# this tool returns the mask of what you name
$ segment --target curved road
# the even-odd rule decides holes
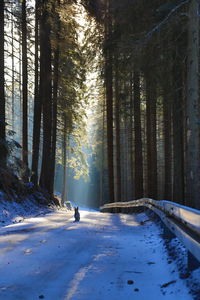
[[[98,212],[81,211],[81,220],[78,224],[73,222],[73,212],[60,211],[41,217],[28,219],[21,223],[0,228],[0,300],[34,300],[38,299],[57,300],[125,300],[150,299],[155,300],[180,298],[186,300],[192,299],[183,280],[180,279],[176,266],[173,262],[169,264],[169,260],[161,236],[160,228],[149,220],[145,214],[123,215],[102,214]]]

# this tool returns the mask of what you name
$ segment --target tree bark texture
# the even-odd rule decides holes
[[[105,60],[105,78],[106,98],[106,102],[107,124],[107,146],[108,166],[108,170],[109,190],[109,202],[114,202],[114,176],[113,155],[113,56],[111,47],[110,42],[111,44],[112,25],[112,22],[110,14],[110,8],[108,3],[107,21],[105,25],[106,26],[105,31],[106,31]]]
[[[26,0],[23,0],[22,3],[22,94],[23,98],[22,102],[23,110],[22,133],[22,159],[25,170],[24,171],[23,177],[25,181],[28,181],[28,73],[27,68],[28,64],[27,57],[27,26],[26,5]]]
[[[172,113],[173,119],[172,118],[173,124],[173,201],[184,205],[184,144],[183,113],[183,109],[184,105],[183,94],[182,67],[179,61],[178,63],[175,56],[174,61],[173,75],[174,79],[174,86],[173,107],[172,105],[173,115]]]
[[[52,109],[52,135],[51,156],[51,193],[53,193],[54,187],[55,170],[56,158],[56,150],[57,130],[57,106],[58,92],[59,72],[59,68],[60,48],[60,33],[61,27],[59,15],[56,12],[54,7],[54,11],[56,15],[56,30],[57,28],[56,35],[56,45],[54,51],[54,57],[53,64],[54,68],[53,77],[53,88]],[[61,1],[57,1],[59,6]]]
[[[116,130],[116,186],[117,191],[116,194],[117,198],[116,200],[117,202],[121,201],[121,154],[120,135],[120,127],[121,129],[120,122],[120,108],[119,89],[119,80],[118,63],[118,59],[116,56],[115,63],[115,110]]]
[[[193,207],[200,209],[200,141],[199,137],[200,129],[199,122],[200,118],[199,109],[199,2],[196,0],[191,0],[189,10],[188,33],[188,55],[187,62],[188,66],[187,79],[187,93],[186,116],[186,133],[187,137],[186,156],[186,204],[189,204]]]
[[[141,119],[140,98],[140,79],[138,71],[135,70],[133,79],[134,81],[134,110],[134,121],[135,141],[135,164],[134,168],[135,172],[135,199],[138,199],[143,197],[143,153],[142,144],[141,123]]]
[[[41,120],[41,111],[42,107],[41,90],[43,78],[41,78],[42,73],[41,75],[40,73],[40,94],[39,91],[39,62],[38,57],[39,59],[38,51],[39,41],[39,29],[38,31],[39,25],[39,5],[38,0],[36,0],[35,5],[35,79],[34,100],[34,109],[33,130],[32,152],[32,173],[31,180],[36,186],[38,183],[38,172],[39,152],[40,142]],[[41,70],[43,66],[42,57],[40,59],[40,68]],[[40,38],[43,38],[44,38],[41,31],[40,36]],[[40,39],[40,45],[43,41]]]
[[[52,81],[51,58],[51,47],[50,38],[51,28],[48,9],[48,1],[45,1],[45,3],[41,19],[41,35],[42,33],[41,40],[40,50],[41,58],[43,64],[40,71],[41,75],[41,93],[43,109],[43,144],[42,159],[42,163],[40,181],[40,186],[51,194],[52,189],[51,184],[51,166],[50,162],[51,158],[52,134]]]
[[[168,96],[170,88],[166,86],[163,89],[163,102],[164,132],[164,171],[165,169],[164,178],[164,199],[167,200],[172,200],[172,106],[170,97]]]
[[[4,1],[2,1],[4,0],[0,1],[0,166],[5,167],[6,163],[6,158],[7,152],[5,144],[6,135],[5,130],[5,91],[4,86],[5,82],[4,65]]]
[[[147,127],[146,131],[147,137],[147,187],[148,197],[155,199],[157,199],[157,149],[156,128],[156,85],[155,80],[152,79],[152,75],[147,72],[146,75],[146,101]]]
[[[66,141],[67,137],[67,120],[65,114],[64,116],[64,124],[63,133],[62,150],[62,156],[63,172],[62,193],[62,204],[64,204],[64,201],[67,201],[67,181],[66,183],[67,177],[67,167],[66,163],[67,153],[67,148],[66,150],[67,145]]]

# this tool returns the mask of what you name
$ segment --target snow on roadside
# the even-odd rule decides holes
[[[18,223],[23,221],[24,219],[37,216],[44,215],[53,211],[57,210],[56,207],[51,206],[47,207],[46,205],[41,204],[32,196],[27,197],[23,202],[19,202],[11,201],[4,200],[5,195],[1,190],[0,192],[0,227],[8,225],[14,223]],[[38,193],[38,197],[42,198],[41,197],[41,194]],[[63,208],[61,209],[65,209],[67,208]]]
[[[171,240],[165,240],[166,250],[169,257],[168,261],[170,264],[172,260],[176,265],[178,269],[179,273],[179,277],[183,280],[184,280],[190,291],[190,292],[195,300],[200,300],[200,267],[193,270],[194,271],[189,271],[188,268],[188,252],[184,245],[181,242],[177,237],[175,237]]]
[[[190,293],[195,300],[200,300],[200,268],[198,263],[196,261],[196,270],[195,267],[193,271],[189,270],[188,265],[188,251],[187,249],[179,239],[174,234],[170,235],[168,239],[164,233],[166,229],[166,227],[162,222],[158,216],[154,213],[148,209],[147,214],[149,218],[155,221],[158,227],[160,227],[161,235],[163,237],[164,253],[166,255],[168,264],[171,265],[172,263],[177,266],[176,267],[179,274],[179,278],[184,281],[190,292]],[[195,262],[193,262],[194,265],[195,266]],[[175,272],[174,270],[171,272]]]
[[[78,205],[77,204],[69,202],[69,201],[65,203],[65,207],[47,206],[43,204],[40,204],[45,200],[43,197],[39,192],[29,196],[22,202],[10,201],[4,200],[5,196],[4,192],[0,191],[0,227],[21,222],[26,219],[43,215],[59,210],[69,211],[74,209],[72,208]],[[81,207],[79,207],[79,210],[88,211],[95,211],[97,210]],[[36,195],[39,201],[35,200]],[[61,196],[56,194],[57,198]]]

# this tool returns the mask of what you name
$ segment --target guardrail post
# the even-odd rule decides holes
[[[121,210],[121,212],[125,214],[126,212],[126,207],[122,207]]]
[[[194,257],[190,251],[188,251],[188,271],[192,271],[200,267],[200,262]]]
[[[119,213],[119,209],[120,208],[117,207],[113,208],[113,213]]]

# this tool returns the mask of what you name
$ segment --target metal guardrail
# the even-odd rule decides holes
[[[100,211],[105,212],[131,212],[131,208],[138,207],[146,207],[150,209],[155,212],[170,230],[172,232],[182,241],[185,246],[200,263],[200,211],[196,209],[190,208],[170,201],[160,200],[159,201],[148,198],[142,198],[142,199],[125,202],[119,202],[106,204],[100,207]]]

